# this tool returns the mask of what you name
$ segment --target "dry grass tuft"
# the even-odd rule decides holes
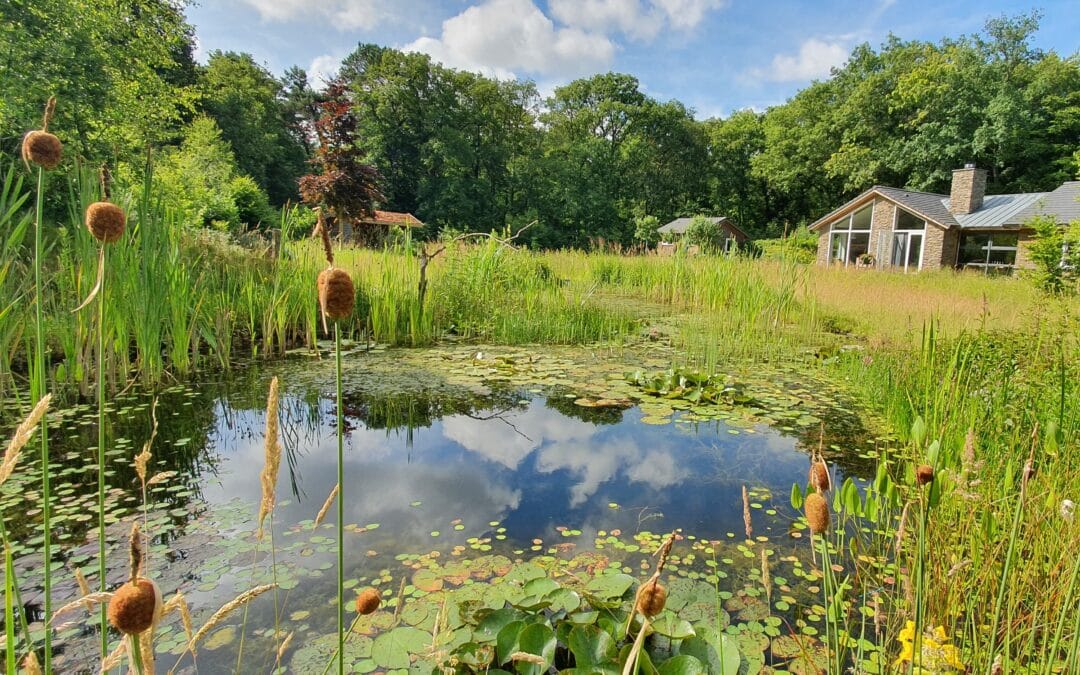
[[[282,450],[278,435],[279,419],[279,380],[276,376],[271,381],[268,395],[266,411],[266,423],[264,445],[265,462],[260,477],[262,493],[257,521],[257,529],[256,538],[261,541],[264,533],[264,520],[273,511],[276,500],[276,490]]]
[[[317,527],[322,523],[330,509],[339,492],[340,485],[336,484],[329,494],[325,502],[318,513],[314,522],[314,526]]]
[[[47,411],[52,398],[51,394],[47,394],[34,407],[23,422],[18,426],[7,447],[3,459],[0,463],[0,486],[11,476],[24,448],[31,438],[34,431]]]
[[[245,591],[223,606],[216,612],[209,619],[194,635],[189,641],[186,651],[194,652],[196,644],[232,612],[238,608],[245,605],[258,596],[276,587],[276,584],[266,584]]]
[[[751,515],[750,504],[747,487],[743,484],[742,489],[743,513],[745,532],[745,534],[748,540],[753,538],[752,520]]]

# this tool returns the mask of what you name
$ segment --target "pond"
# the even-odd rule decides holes
[[[814,625],[810,548],[788,496],[793,484],[805,484],[809,452],[821,444],[832,459],[837,481],[848,475],[864,479],[879,440],[866,428],[851,401],[805,374],[754,366],[742,405],[713,405],[648,395],[626,377],[627,365],[647,369],[671,362],[662,353],[647,356],[546,349],[543,357],[463,346],[436,350],[369,350],[358,344],[346,360],[344,481],[346,598],[369,585],[384,594],[385,610],[357,622],[347,656],[354,671],[393,670],[401,656],[373,658],[370,645],[393,624],[432,630],[437,600],[451,590],[496,585],[527,565],[538,565],[544,575],[613,570],[645,577],[665,533],[680,531],[668,576],[684,582],[685,611],[715,617],[721,608],[690,609],[704,601],[723,602],[725,621],[742,631],[752,665],[790,660],[799,651],[770,644],[789,631],[782,624]],[[152,408],[158,422],[150,474],[161,474],[149,491],[144,529],[153,535],[148,566],[167,598],[179,589],[190,603],[196,628],[217,608],[253,585],[276,582],[279,587],[223,621],[199,649],[197,663],[185,654],[178,672],[233,673],[243,643],[243,672],[271,672],[280,636],[274,639],[275,605],[283,633],[296,632],[281,665],[301,673],[328,660],[336,623],[336,508],[316,527],[313,520],[336,483],[336,419],[330,362],[297,357],[271,367],[249,368],[225,379],[119,396],[110,403],[110,588],[126,574],[125,538],[132,518],[143,512],[141,491],[130,460],[150,437]],[[96,588],[96,426],[89,406],[66,409],[53,425],[57,535],[62,547],[57,586],[57,606],[77,596],[71,570],[78,566]],[[19,506],[36,500],[36,468],[27,455],[16,479],[5,486],[2,505],[16,548],[26,607],[40,612],[40,536],[33,536],[40,509]],[[266,390],[272,374],[282,382],[280,413],[284,453],[271,535],[258,544],[252,535],[260,494]],[[99,657],[92,619],[79,609],[64,618],[56,664],[71,672],[93,672]],[[165,672],[182,655],[186,638],[175,615],[157,631],[158,671]],[[744,515],[745,486],[751,533]]]

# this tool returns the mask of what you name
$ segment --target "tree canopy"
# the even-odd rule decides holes
[[[140,167],[147,146],[155,148],[174,184],[214,192],[204,203],[237,202],[226,184],[205,181],[212,167],[198,168],[199,153],[227,151],[235,174],[254,182],[240,190],[250,214],[298,197],[298,180],[327,149],[318,136],[334,103],[349,106],[348,137],[329,150],[352,153],[372,168],[364,190],[377,197],[370,206],[413,213],[429,226],[420,236],[435,237],[440,230],[485,231],[534,223],[522,237],[536,247],[582,247],[601,240],[626,245],[649,240],[652,223],[701,214],[725,215],[753,236],[773,236],[803,226],[874,183],[947,193],[952,170],[971,161],[989,171],[988,193],[1048,190],[1080,174],[1080,54],[1064,55],[1032,47],[1038,14],[990,18],[981,33],[929,42],[890,36],[881,46],[858,45],[843,66],[766,112],[744,110],[702,122],[681,102],[649,97],[632,74],[606,73],[569,82],[543,99],[532,82],[499,80],[442,66],[424,55],[363,43],[344,60],[331,88],[316,91],[296,66],[277,77],[247,54],[211,52],[203,66],[195,62],[193,29],[184,21],[182,0],[135,0],[121,4],[78,0],[8,0],[0,11],[0,150],[14,156],[22,133],[38,124],[42,103],[53,93],[60,100],[53,128],[70,147],[69,156]]]

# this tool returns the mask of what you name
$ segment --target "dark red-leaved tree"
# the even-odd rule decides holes
[[[318,116],[314,125],[318,145],[311,160],[318,172],[302,176],[299,180],[300,193],[304,202],[314,207],[325,207],[340,229],[342,223],[353,223],[363,217],[372,215],[375,203],[383,199],[379,186],[381,177],[376,167],[365,161],[366,156],[356,139],[357,121],[343,81],[336,79],[329,84],[321,101],[317,104]]]

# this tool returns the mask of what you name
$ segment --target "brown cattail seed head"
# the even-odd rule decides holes
[[[368,615],[374,612],[379,608],[381,601],[379,593],[375,590],[371,588],[366,588],[357,595],[356,600],[356,610],[359,614]]]
[[[918,466],[915,473],[916,481],[919,486],[923,486],[931,483],[934,479],[934,469],[929,465],[923,464]]]
[[[22,157],[24,161],[37,165],[47,170],[51,170],[58,166],[62,158],[62,144],[56,136],[46,131],[35,130],[25,134],[22,145]]]
[[[813,534],[822,534],[828,530],[831,518],[828,506],[824,498],[818,492],[808,494],[805,500],[805,511],[808,523]]]
[[[809,474],[809,483],[817,492],[822,493],[829,491],[831,488],[831,484],[829,472],[827,465],[823,460],[818,460],[812,463]]]
[[[348,317],[351,313],[354,305],[355,291],[351,277],[344,270],[337,268],[325,269],[319,274],[317,283],[319,301],[324,317],[331,319],[340,319]]]
[[[112,243],[120,239],[123,234],[126,223],[126,216],[122,209],[114,204],[102,201],[93,203],[86,209],[85,222],[87,228],[96,239],[104,243]]]
[[[664,608],[666,603],[667,593],[666,588],[655,579],[645,582],[638,592],[636,602],[636,610],[643,615],[647,617],[652,617],[660,613]]]
[[[111,625],[120,632],[129,635],[137,635],[147,630],[154,622],[160,595],[154,582],[144,577],[140,577],[136,580],[127,582],[115,591],[108,605],[107,615]]]

